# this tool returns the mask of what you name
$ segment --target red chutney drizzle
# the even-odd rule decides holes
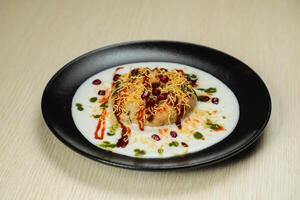
[[[141,108],[138,113],[138,119],[137,117],[138,121],[139,129],[142,131],[144,131],[144,119],[145,109],[143,108]]]
[[[106,109],[103,109],[103,110],[99,118],[97,126],[95,131],[94,136],[95,139],[100,139],[101,141],[104,137],[105,127],[106,129],[105,124],[105,119],[107,115],[107,113]],[[101,133],[99,137],[99,131],[101,128]]]
[[[177,118],[175,123],[178,128],[181,129],[182,127],[181,120],[184,114],[184,105],[180,105],[180,110],[177,114]]]
[[[102,140],[104,138],[104,134],[106,126],[105,121],[106,121],[106,117],[108,114],[108,113],[106,109],[107,108],[103,108],[101,115],[100,115],[96,129],[94,133],[94,138]],[[106,90],[106,95],[102,97],[99,101],[99,104],[108,104],[109,98],[110,98],[110,94],[111,90],[107,89],[109,90]],[[101,133],[99,137],[99,131],[101,128]]]
[[[120,116],[121,114],[120,112],[116,112],[114,111],[116,118],[121,127],[121,137],[116,144],[117,147],[125,148],[127,145],[129,141],[129,136],[131,132],[131,129],[125,125],[125,124],[121,122]],[[118,67],[117,69],[116,67],[115,73],[114,71],[113,78],[116,74],[116,72],[124,68],[125,67]],[[113,82],[112,86],[114,86],[115,82],[115,80],[113,80]]]
[[[123,148],[127,146],[129,138],[130,132],[131,134],[131,129],[123,124],[120,119],[120,115],[121,113],[117,112],[119,113],[115,113],[116,115],[117,120],[121,127],[121,137],[118,141],[116,145],[118,146],[116,147],[120,147]]]
[[[106,109],[107,108],[103,108],[103,110],[99,118],[98,123],[96,129],[94,133],[94,138],[97,139],[101,140],[104,139],[104,135],[106,127],[106,122],[105,124],[106,118],[106,117],[108,113]],[[108,104],[109,100],[111,96],[111,89],[107,89],[105,92],[105,94],[99,101],[100,104]],[[117,71],[123,69],[123,67],[119,67],[115,70],[114,74],[115,76]],[[100,137],[99,134],[99,130],[100,132]]]

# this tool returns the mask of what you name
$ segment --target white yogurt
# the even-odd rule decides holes
[[[216,92],[211,94],[211,98],[215,97],[219,98],[219,103],[214,105],[211,101],[205,102],[198,102],[195,108],[189,115],[194,124],[195,128],[190,128],[193,126],[185,122],[187,118],[183,119],[183,130],[179,130],[175,125],[171,125],[159,127],[145,127],[145,131],[140,131],[137,125],[134,124],[130,125],[132,132],[130,136],[128,145],[124,148],[105,148],[105,149],[116,153],[134,157],[137,156],[143,158],[165,158],[199,151],[219,142],[229,135],[234,130],[239,118],[239,105],[237,99],[232,91],[222,82],[213,76],[205,72],[195,68],[180,64],[173,63],[154,62],[138,63],[122,65],[123,69],[117,73],[126,73],[134,68],[147,67],[151,68],[162,67],[169,70],[176,69],[183,69],[184,73],[197,75],[198,79],[197,83],[200,88],[217,88]],[[92,115],[100,112],[99,105],[97,102],[90,102],[90,97],[101,97],[96,93],[101,90],[111,87],[113,74],[116,68],[114,67],[98,73],[89,78],[80,86],[73,97],[72,106],[72,116],[75,124],[78,129],[88,141],[97,146],[105,141],[115,144],[121,136],[121,128],[118,128],[115,135],[111,136],[107,135],[107,131],[110,126],[110,121],[109,116],[106,120],[106,125],[107,129],[103,140],[95,139],[94,134],[98,121]],[[205,125],[204,120],[208,117],[212,122],[223,126],[225,129],[221,131],[213,131],[209,125]],[[193,133],[198,132],[202,133],[204,139],[196,139]],[[150,137],[154,134],[160,135],[160,140],[156,141]],[[100,79],[102,83],[96,86],[91,83],[96,79]],[[171,137],[169,133],[171,130],[177,132],[177,138]],[[83,110],[79,111],[76,106],[74,106],[78,103],[82,104]],[[166,133],[162,135],[158,132],[161,130],[167,129]],[[111,105],[107,109],[109,113],[113,115]],[[143,153],[137,155],[135,149],[140,149]],[[195,90],[200,96],[202,90]],[[169,146],[172,141],[174,145]],[[209,111],[212,115],[207,115]]]

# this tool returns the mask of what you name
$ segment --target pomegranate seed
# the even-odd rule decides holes
[[[91,83],[94,85],[99,85],[103,82],[99,79],[96,79]]]
[[[134,76],[138,75],[139,69],[135,69],[131,70],[131,75]]]
[[[148,115],[146,119],[147,119],[147,121],[151,122],[154,118],[155,117],[151,114],[149,115]]]
[[[152,88],[156,88],[160,86],[160,83],[159,82],[155,82],[153,83],[152,84]]]
[[[169,77],[165,75],[163,75],[159,77],[161,82],[166,83],[169,81]]]
[[[154,88],[152,91],[152,94],[156,96],[160,95],[161,91],[158,89]]]
[[[201,95],[202,96],[199,96],[197,97],[198,101],[205,102],[209,101],[210,99],[210,97]]]
[[[143,99],[147,99],[150,95],[149,91],[145,90],[142,95],[141,98]]]
[[[176,138],[177,137],[177,133],[174,131],[170,131],[170,133],[171,137]]]
[[[151,138],[157,141],[161,140],[160,139],[160,137],[156,134],[154,134],[150,137],[153,137]]]
[[[219,98],[215,98],[217,97],[213,98],[211,99],[213,100],[211,100],[213,104],[218,104],[219,102]]]
[[[105,95],[106,91],[104,90],[99,90],[98,95]]]
[[[156,102],[154,99],[148,99],[146,102],[146,106],[154,106]]]
[[[117,81],[121,75],[119,74],[115,74],[113,78],[113,81]]]
[[[181,142],[181,145],[184,147],[188,147],[188,144],[184,142]]]
[[[160,94],[158,97],[158,100],[163,100],[167,99],[167,94],[165,92],[164,94]]]

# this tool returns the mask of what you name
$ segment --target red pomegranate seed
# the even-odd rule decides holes
[[[119,74],[115,74],[113,78],[113,81],[117,81],[121,75]]]
[[[143,99],[147,99],[150,95],[149,91],[145,90],[142,95],[141,98]]]
[[[152,84],[152,88],[156,88],[160,86],[160,83],[159,82],[155,82],[153,83]]]
[[[165,92],[164,94],[160,94],[158,97],[158,100],[163,100],[167,99],[167,94]]]
[[[213,100],[211,100],[213,104],[218,104],[219,102],[219,98],[215,98],[217,97],[213,98],[211,99]]]
[[[161,91],[159,89],[155,88],[152,90],[152,94],[156,96],[160,95]]]
[[[156,134],[154,134],[150,137],[153,137],[151,138],[157,141],[161,140],[160,139],[160,137]]]
[[[170,131],[170,133],[171,137],[176,138],[177,137],[177,133],[174,131]]]
[[[182,146],[184,147],[188,147],[188,144],[184,142],[181,142]]]
[[[169,81],[169,77],[165,75],[163,75],[159,77],[161,82],[163,83],[167,83]]]
[[[209,101],[210,99],[210,97],[201,95],[197,97],[198,101],[205,102]]]
[[[104,90],[99,90],[98,95],[105,95],[106,91]]]
[[[103,82],[99,79],[96,79],[91,83],[94,85],[99,85]]]
[[[135,69],[131,70],[131,75],[134,76],[138,75],[139,69]]]
[[[154,99],[148,99],[146,102],[146,106],[154,106],[156,102]]]
[[[147,119],[147,121],[151,122],[154,118],[155,117],[151,114],[149,115],[148,115],[146,119]]]

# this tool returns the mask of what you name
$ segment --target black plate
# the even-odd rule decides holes
[[[258,75],[245,64],[231,56],[216,50],[206,47],[198,45],[180,42],[164,41],[140,41],[113,45],[95,50],[79,57],[67,64],[53,76],[46,87],[43,94],[42,101],[42,110],[44,118],[48,126],[59,139],[68,146],[81,154],[97,161],[115,166],[133,169],[153,170],[166,169],[174,169],[209,165],[230,157],[242,151],[252,144],[261,134],[269,119],[271,111],[271,101],[269,93],[265,85]],[[167,158],[163,159],[145,159],[129,157],[113,153],[100,149],[88,142],[75,126],[71,114],[71,106],[72,98],[79,86],[87,79],[91,76],[105,69],[116,66],[135,62],[171,62],[183,64],[198,68],[211,74],[219,79],[229,87],[235,94],[238,100],[240,107],[240,117],[237,125],[233,132],[226,138],[220,142],[202,151],[180,157]]]

